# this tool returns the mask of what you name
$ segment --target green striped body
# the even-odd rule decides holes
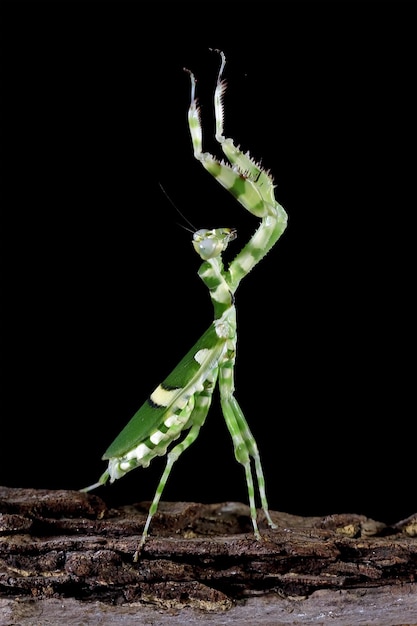
[[[242,411],[234,395],[234,370],[237,334],[234,294],[241,281],[267,253],[284,231],[287,221],[286,211],[275,201],[273,180],[269,174],[247,154],[242,153],[232,140],[223,136],[223,96],[226,86],[222,78],[225,62],[224,54],[220,52],[222,60],[214,100],[216,123],[216,137],[228,161],[220,162],[209,153],[202,151],[202,131],[200,117],[195,97],[195,79],[191,73],[191,101],[188,118],[194,154],[208,172],[228,191],[234,196],[241,206],[260,220],[259,226],[249,241],[225,270],[222,260],[222,255],[229,243],[236,238],[236,231],[226,228],[202,229],[193,234],[193,246],[203,261],[198,273],[209,291],[214,309],[214,322],[161,384],[157,387],[108,448],[103,456],[109,465],[98,482],[83,491],[89,490],[120,478],[135,467],[147,467],[154,457],[166,455],[167,463],[149,510],[136,558],[144,544],[148,531],[173,465],[182,453],[195,441],[206,418],[217,382],[225,422],[232,438],[236,458],[242,465],[245,472],[251,516],[255,537],[260,538],[257,521],[254,475],[262,508],[268,524],[273,528],[274,524],[268,511],[264,477],[258,449]]]

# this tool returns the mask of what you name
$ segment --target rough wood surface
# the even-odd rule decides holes
[[[374,624],[391,626],[417,623],[417,515],[390,526],[355,514],[305,518],[272,511],[277,530],[262,528],[263,542],[253,539],[247,507],[236,502],[207,505],[195,503],[162,503],[151,527],[152,532],[136,564],[133,560],[149,504],[145,503],[112,509],[98,496],[74,491],[50,491],[0,487],[0,625],[71,624],[128,623],[134,614],[149,623],[163,624],[166,617],[171,625],[205,621],[217,624],[237,624],[245,621],[265,625],[320,623],[332,616],[332,624]]]

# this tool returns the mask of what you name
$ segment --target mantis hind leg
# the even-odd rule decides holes
[[[248,493],[251,518],[255,535],[257,539],[261,538],[257,523],[257,511],[255,501],[255,492],[252,472],[251,459],[253,459],[255,472],[261,505],[268,524],[272,528],[277,528],[276,524],[272,520],[269,511],[265,488],[265,482],[263,470],[257,445],[242,411],[236,399],[233,394],[233,387],[230,386],[230,379],[220,373],[221,404],[227,427],[232,437],[236,460],[243,465],[245,471]],[[226,372],[231,370],[225,367]]]
[[[232,396],[223,400],[223,404],[227,425],[232,436],[235,452],[236,459],[244,466],[247,482],[252,521],[255,533],[259,537],[259,533],[256,523],[256,508],[254,498],[254,491],[250,459],[253,458],[259,494],[263,511],[268,523],[271,528],[277,528],[276,524],[272,520],[269,511],[266,495],[264,474],[257,445],[241,409],[235,397]],[[227,415],[229,411],[233,417]]]
[[[217,371],[213,371],[210,376],[207,377],[204,390],[195,396],[195,405],[187,424],[191,426],[188,433],[183,440],[176,445],[168,452],[166,465],[157,487],[154,497],[150,506],[138,548],[134,555],[134,561],[137,562],[141,551],[146,540],[152,519],[156,512],[163,492],[172,470],[174,464],[185,450],[195,441],[199,434],[201,428],[205,421],[211,403],[213,390],[217,377]]]

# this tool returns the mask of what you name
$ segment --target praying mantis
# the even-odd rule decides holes
[[[229,228],[199,229],[193,235],[193,247],[203,261],[197,273],[208,289],[214,309],[214,321],[169,375],[151,394],[104,453],[102,459],[108,461],[108,467],[96,483],[82,490],[88,491],[118,479],[137,467],[147,467],[155,457],[166,455],[166,465],[149,509],[137,552],[134,557],[136,561],[147,537],[150,525],[174,464],[186,449],[196,440],[207,416],[217,382],[222,412],[233,442],[235,458],[244,466],[251,518],[255,539],[261,538],[258,526],[252,463],[263,512],[269,526],[275,528],[268,509],[264,475],[257,445],[235,396],[234,371],[237,335],[234,295],[241,281],[272,248],[287,226],[287,213],[274,197],[274,183],[270,174],[224,135],[223,97],[227,86],[223,76],[226,60],[223,52],[218,50],[221,61],[214,95],[215,137],[228,160],[222,163],[209,153],[202,151],[202,128],[199,108],[195,97],[196,83],[194,75],[188,69],[191,83],[191,101],[188,114],[188,123],[195,157],[203,166],[244,208],[260,220],[258,228],[248,242],[225,269],[221,255],[236,237],[236,230]],[[183,435],[183,439],[173,445]]]

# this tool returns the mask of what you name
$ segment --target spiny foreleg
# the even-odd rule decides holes
[[[226,58],[220,50],[221,62],[214,99],[216,126],[216,137],[230,163],[220,162],[211,154],[202,150],[202,131],[200,115],[195,94],[195,79],[193,74],[189,71],[191,82],[191,100],[188,117],[194,155],[217,181],[232,194],[245,209],[257,217],[261,218],[261,223],[254,235],[230,264],[226,277],[231,293],[235,291],[241,280],[259,261],[269,251],[286,228],[287,215],[284,209],[276,200],[274,194],[274,183],[271,175],[250,157],[248,153],[243,153],[230,138],[226,138],[223,133],[223,121],[224,115],[223,98],[226,84],[222,77]]]

